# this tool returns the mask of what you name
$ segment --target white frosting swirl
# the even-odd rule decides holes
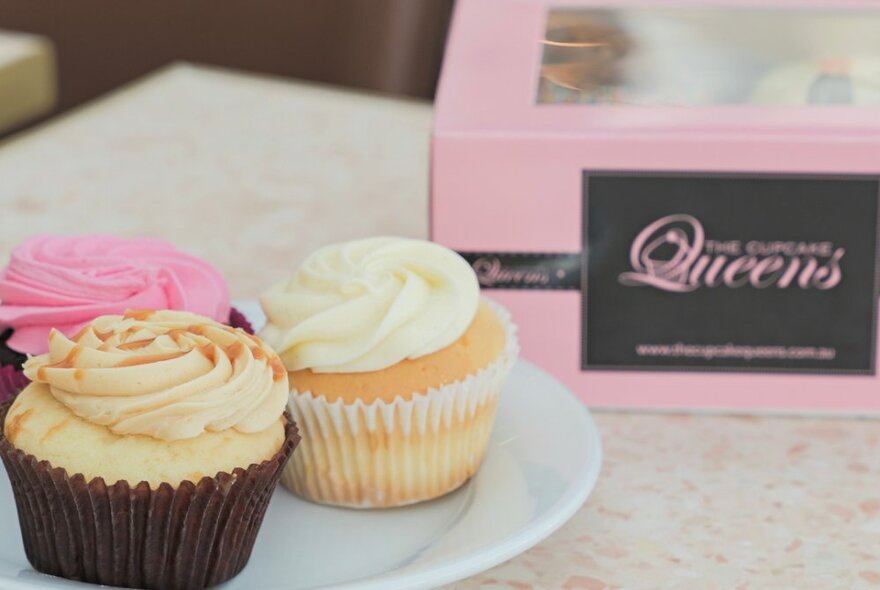
[[[406,359],[415,359],[447,347],[463,335],[473,320],[479,304],[479,285],[471,266],[456,253],[435,243],[419,240],[385,237],[377,237],[328,246],[311,255],[290,279],[277,284],[262,295],[261,302],[269,322],[260,335],[279,353],[289,371],[309,368],[316,372],[364,372],[384,369]]]
[[[49,334],[49,353],[31,358],[25,365],[25,374],[33,381],[48,384],[52,395],[79,417],[109,428],[113,433],[146,435],[163,440],[177,440],[195,437],[207,431],[214,432],[233,429],[246,433],[259,432],[269,427],[282,416],[288,395],[287,373],[276,354],[256,337],[191,313],[174,311],[132,311],[123,316],[112,315],[96,318],[71,340],[57,330]]]

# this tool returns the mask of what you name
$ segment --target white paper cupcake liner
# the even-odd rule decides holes
[[[321,503],[361,508],[400,506],[434,498],[456,489],[477,471],[486,449],[503,384],[519,353],[516,329],[506,308],[486,300],[505,326],[505,348],[497,360],[465,379],[388,403],[380,399],[368,404],[359,400],[347,405],[340,400],[330,403],[323,395],[316,397],[310,392],[291,391],[289,409],[302,432],[303,441],[282,475],[282,483],[299,496]]]

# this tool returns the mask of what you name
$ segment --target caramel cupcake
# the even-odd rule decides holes
[[[303,447],[286,469],[281,481],[296,494],[316,502],[353,507],[393,507],[431,499],[456,489],[476,472],[485,453],[503,382],[519,351],[514,328],[505,309],[480,297],[478,282],[471,267],[458,254],[431,242],[394,238],[371,238],[327,247],[310,256],[291,278],[271,288],[260,299],[269,321],[260,335],[277,350],[290,374],[290,411],[303,431]]]
[[[0,406],[0,452],[14,491],[27,558],[38,571],[71,579],[115,586],[169,590],[196,590],[228,580],[245,566],[277,480],[298,441],[296,426],[283,415],[288,395],[288,376],[276,354],[256,337],[194,314],[170,311],[148,311],[98,317],[71,339],[56,330],[49,334],[49,353],[27,360],[24,371],[33,382],[12,401]]]

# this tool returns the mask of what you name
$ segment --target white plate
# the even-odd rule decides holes
[[[529,362],[521,361],[515,366],[505,388],[487,456],[477,475],[458,491],[435,501],[404,508],[378,511],[360,511],[320,506],[299,499],[280,488],[274,496],[248,567],[223,590],[289,590],[320,589],[383,590],[429,588],[468,577],[514,557],[549,536],[578,510],[595,485],[601,467],[601,445],[598,431],[588,411],[562,384]],[[0,588],[7,590],[82,590],[95,587],[38,574],[27,563],[18,532],[17,518],[8,479],[0,475]]]

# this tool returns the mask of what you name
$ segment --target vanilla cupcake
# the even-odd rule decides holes
[[[505,309],[480,297],[477,279],[467,262],[451,250],[427,241],[382,237],[329,246],[311,255],[291,278],[271,287],[260,299],[269,321],[260,335],[277,350],[291,377],[290,410],[303,432],[303,445],[282,475],[282,482],[299,496],[322,503],[364,508],[398,506],[435,498],[457,488],[475,474],[485,453],[503,382],[519,351],[514,328]]]
[[[288,376],[275,352],[254,336],[194,314],[170,311],[135,311],[122,316],[101,316],[70,338],[58,331],[49,333],[49,352],[26,361],[25,372],[32,382],[15,400],[0,406],[0,452],[14,491],[27,558],[39,572],[105,585],[168,590],[196,590],[228,580],[246,564],[268,503],[282,470],[299,439],[294,425],[283,415],[288,396]]]

